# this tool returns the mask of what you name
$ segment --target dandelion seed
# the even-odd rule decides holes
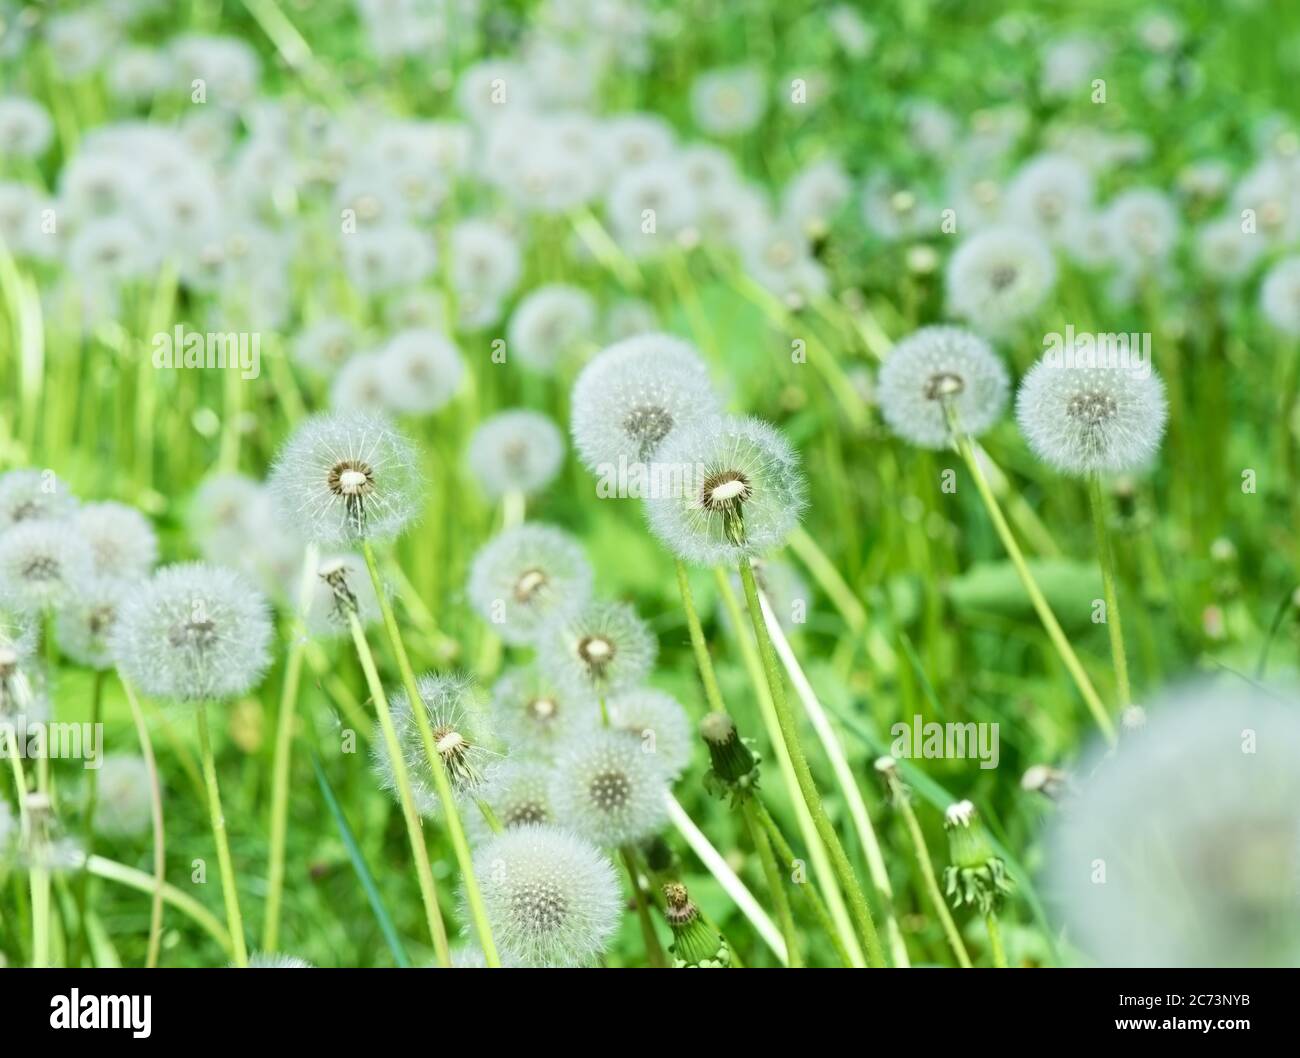
[[[657,641],[629,603],[591,602],[562,620],[548,624],[537,641],[538,659],[542,672],[559,686],[572,693],[603,697],[629,689],[641,683],[649,673],[657,653]]]
[[[1075,942],[1082,951],[1105,966],[1295,966],[1300,954],[1300,794],[1300,703],[1293,695],[1236,681],[1184,687],[1149,705],[1146,728],[1126,736],[1112,756],[1097,752],[1080,768],[1077,789],[1061,803],[1049,845],[1049,875]]]
[[[676,779],[689,766],[694,740],[690,722],[682,704],[670,694],[651,688],[644,687],[620,693],[609,698],[607,705],[611,729],[628,732],[641,741],[643,750],[657,756],[662,768],[670,778]]]
[[[497,728],[511,751],[545,758],[552,756],[556,748],[575,732],[594,724],[599,716],[599,706],[595,699],[584,694],[562,691],[533,665],[508,669],[493,687],[491,704]]]
[[[598,474],[623,463],[642,463],[650,459],[673,432],[718,415],[721,410],[706,367],[691,344],[665,334],[647,334],[621,341],[603,351],[583,368],[573,387],[571,426],[577,452],[588,469]]]
[[[366,540],[379,542],[399,535],[420,512],[422,486],[418,454],[409,441],[385,419],[362,413],[330,413],[313,416],[300,425],[279,453],[268,482],[279,518],[303,539],[327,547],[349,547]]]
[[[1044,358],[1025,376],[1017,396],[1016,409],[1019,426],[1034,453],[1048,464],[1065,473],[1080,476],[1104,472],[1117,473],[1143,468],[1154,456],[1163,434],[1167,411],[1162,382],[1154,371],[1125,367],[1068,365]]]
[[[655,462],[659,468],[681,468],[675,482],[645,500],[650,527],[669,550],[685,560],[704,565],[734,565],[781,545],[797,524],[805,503],[805,483],[794,451],[773,426],[754,418],[727,418],[699,423],[672,436],[656,453]]]
[[[417,689],[431,729],[433,742],[453,791],[458,796],[475,795],[483,783],[486,770],[499,756],[489,716],[480,702],[471,676],[458,675],[424,675],[417,680]],[[406,692],[400,691],[391,696],[390,709],[416,805],[421,814],[431,818],[441,815],[442,808],[434,777],[431,773],[418,723]],[[383,787],[397,796],[399,791],[385,739],[377,732],[373,745],[373,765]]]
[[[521,645],[533,642],[546,624],[556,624],[586,605],[590,597],[593,574],[580,545],[567,532],[548,525],[533,523],[505,531],[483,546],[473,560],[467,590],[472,605],[508,644]]]
[[[661,827],[666,817],[664,796],[670,785],[669,774],[656,754],[647,752],[641,740],[625,731],[597,728],[576,736],[558,756],[552,775],[551,798],[560,822],[581,836],[603,847],[613,847],[645,840]]]
[[[377,369],[384,400],[394,410],[409,414],[430,414],[444,407],[459,389],[465,368],[459,351],[451,340],[435,332],[424,329],[411,329],[398,334],[391,338],[380,355]]]
[[[935,326],[922,328],[893,347],[880,372],[877,392],[881,410],[891,429],[906,440],[923,448],[942,449],[952,442],[947,409],[954,411],[960,428],[973,437],[982,434],[1001,418],[1008,398],[1008,379],[1004,365],[984,340],[959,327]]]
[[[487,419],[475,430],[468,443],[467,460],[470,470],[490,498],[496,499],[510,492],[532,495],[546,488],[558,473],[565,457],[563,435],[553,421],[543,413],[520,409],[499,413]]]
[[[35,613],[57,605],[77,591],[93,576],[94,562],[91,550],[84,538],[69,522],[25,520],[0,533],[0,602],[23,613]]]
[[[84,504],[74,515],[73,524],[90,546],[94,560],[95,572],[102,576],[125,578],[147,575],[152,569],[158,554],[157,538],[150,521],[134,508],[115,502]]]
[[[246,693],[260,682],[270,661],[271,624],[267,605],[255,587],[236,571],[201,563],[184,563],[165,567],[122,601],[108,646],[124,675],[147,695],[182,701],[224,700]]]
[[[493,933],[505,962],[528,967],[589,966],[604,950],[616,930],[622,908],[617,878],[611,864],[590,844],[576,836],[552,827],[530,825],[512,828],[486,842],[474,856],[474,866]]]
[[[1049,247],[1040,237],[1028,231],[997,226],[977,233],[960,245],[949,262],[946,275],[947,305],[954,315],[968,319],[974,326],[996,332],[1034,313],[1043,303],[1056,282],[1056,266]]]

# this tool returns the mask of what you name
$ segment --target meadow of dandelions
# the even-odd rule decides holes
[[[699,5],[617,0],[206,5],[104,0],[65,13],[0,1],[0,965],[232,967],[1010,967],[1300,964],[1300,127],[1288,102],[1300,67],[1300,13],[1278,4],[1075,6],[1070,16],[920,3],[863,14],[855,4]]]

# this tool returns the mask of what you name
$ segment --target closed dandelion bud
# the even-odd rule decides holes
[[[459,675],[424,675],[417,680],[417,688],[431,728],[432,740],[453,791],[458,796],[475,796],[482,785],[488,765],[499,758],[489,717],[478,700],[471,676]],[[419,727],[408,697],[403,690],[391,695],[392,719],[403,755],[417,808],[425,816],[434,817],[440,813],[441,805]],[[373,764],[383,786],[397,796],[398,787],[386,741],[378,730],[373,743]]]
[[[940,449],[951,443],[950,410],[960,430],[977,437],[998,422],[1005,408],[1009,389],[1006,369],[986,341],[961,328],[946,326],[924,327],[894,346],[879,373],[878,398],[886,422],[897,435],[923,448]]]
[[[538,660],[543,672],[560,687],[574,693],[603,697],[635,687],[645,679],[653,665],[658,649],[653,633],[631,605],[617,602],[591,602],[565,620],[546,629],[538,640]]]
[[[679,882],[670,882],[663,887],[666,902],[665,917],[673,934],[673,941],[669,949],[674,957],[674,966],[678,968],[727,968],[731,964],[729,949],[725,940],[704,922],[696,906],[690,899],[686,886]]]
[[[467,589],[471,604],[507,644],[522,645],[534,642],[547,625],[559,623],[588,604],[594,575],[579,543],[564,530],[538,523],[531,523],[500,533],[477,552],[471,567]]]
[[[1062,363],[1050,354],[1033,367],[1021,383],[1016,402],[1017,419],[1028,444],[1038,457],[1062,472],[1076,476],[1137,470],[1150,462],[1159,447],[1168,413],[1162,382],[1151,369]]]
[[[708,749],[712,765],[712,775],[727,787],[751,789],[758,784],[758,759],[740,736],[733,720],[726,713],[712,712],[704,717],[700,724],[700,732]]]
[[[773,426],[754,418],[727,418],[700,423],[673,435],[657,452],[653,469],[660,476],[671,470],[669,486],[653,490],[646,502],[650,528],[672,552],[685,560],[703,565],[734,565],[782,545],[797,524],[805,503],[806,485],[793,449]]]
[[[280,520],[305,540],[327,547],[352,546],[364,540],[381,541],[398,536],[420,512],[422,486],[418,453],[412,444],[385,419],[365,413],[329,413],[309,417],[282,448],[268,481]]]
[[[945,826],[949,839],[951,865],[945,870],[945,885],[947,896],[954,906],[973,905],[986,915],[996,911],[1004,898],[1014,887],[1003,862],[993,851],[972,802],[965,800],[951,805],[945,813]]]
[[[721,409],[706,367],[691,344],[669,335],[656,333],[630,337],[607,348],[584,367],[573,387],[571,424],[575,446],[585,466],[598,475],[625,462],[631,464],[647,462],[674,431],[718,415]]]
[[[474,867],[490,925],[504,963],[528,967],[569,967],[590,965],[603,953],[618,924],[623,906],[614,867],[590,843],[568,832],[553,827],[530,824],[507,830],[484,843],[474,855]]]
[[[35,614],[58,605],[83,587],[93,575],[93,556],[87,543],[70,522],[24,520],[0,534],[0,600],[13,609],[26,613]]]
[[[71,516],[77,508],[77,501],[66,484],[51,472],[28,468],[11,471],[0,476],[0,532],[23,521],[36,520],[57,521]]]
[[[243,694],[259,683],[270,661],[271,623],[265,599],[242,575],[230,570],[198,562],[166,566],[122,601],[108,646],[122,673],[146,694],[180,701],[223,700]]]
[[[640,741],[624,732],[598,728],[575,738],[558,757],[552,777],[551,798],[561,822],[583,837],[607,848],[644,840],[660,828],[666,817],[665,795],[669,787],[669,778],[654,755],[646,752]]]
[[[476,429],[469,442],[467,460],[471,472],[489,498],[496,499],[510,492],[532,495],[544,489],[558,474],[564,459],[564,437],[554,422],[544,414],[527,410],[514,410],[500,413],[487,419]]]

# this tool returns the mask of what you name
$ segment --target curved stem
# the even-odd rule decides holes
[[[711,711],[725,713],[726,711],[702,626],[695,604],[686,568],[679,558],[676,562],[676,574],[693,650],[708,706]]]
[[[235,964],[239,967],[246,967],[248,960],[241,913],[239,905],[216,773],[207,714],[206,703],[198,702],[196,716],[200,747],[201,761],[207,793],[211,825],[216,846],[228,927],[233,947]]]
[[[783,739],[789,752],[798,782],[817,830],[825,845],[835,871],[847,898],[869,961],[874,966],[884,966],[885,962],[879,938],[864,893],[824,807],[802,748],[794,716],[786,698],[784,684],[766,624],[762,617],[760,601],[751,563],[746,559],[740,563],[740,573],[755,633]]]
[[[354,611],[349,614],[349,624],[353,640],[375,707],[385,744],[392,766],[400,804],[407,829],[428,927],[438,963],[445,967],[450,966],[450,953],[446,930],[438,903],[426,846],[402,751],[392,719],[390,708],[359,618]]]
[[[627,870],[633,894],[634,903],[640,925],[648,963],[651,967],[666,968],[669,963],[656,931],[647,898],[641,883],[637,856],[632,846],[624,846],[619,850]]]
[[[805,965],[799,953],[798,936],[785,887],[783,873],[774,856],[768,837],[758,817],[758,811],[752,797],[744,796],[741,803],[741,811],[761,865],[786,945],[788,966],[795,968]]]
[[[386,631],[396,658],[403,685],[407,694],[438,794],[456,859],[462,875],[469,912],[489,967],[500,967],[500,961],[474,870],[472,859],[454,795],[441,756],[436,747],[428,715],[423,703],[409,658],[405,650],[392,608],[380,577],[372,546],[368,540],[362,542],[363,555],[377,594]]]
[[[838,785],[847,805],[867,863],[868,872],[879,901],[881,913],[896,966],[909,967],[910,962],[893,907],[893,892],[878,840],[859,786],[855,780],[842,744],[786,637],[765,595],[760,592],[759,597],[763,616],[778,653],[830,762]]]
[[[1117,596],[1113,554],[1106,523],[1106,506],[1099,478],[1096,474],[1089,476],[1088,488],[1097,556],[1101,568],[1106,609],[1106,622],[1116,680],[1118,703],[1122,709],[1131,703],[1131,695],[1126,654],[1123,639],[1120,611]]]
[[[144,894],[160,891],[164,900],[191,919],[217,941],[228,956],[233,956],[234,952],[230,936],[219,920],[191,896],[169,884],[164,884],[159,891],[156,878],[144,872],[97,855],[93,855],[87,858],[87,869],[92,875],[121,884]]]
[[[160,951],[165,883],[165,831],[160,779],[150,736],[143,712],[131,686],[119,673],[119,679],[129,704],[149,776],[151,808],[153,852],[153,886],[146,966],[152,968],[157,967]]]
[[[1022,582],[1040,621],[1108,742],[1113,746],[1116,741],[1116,731],[1113,723],[1075,652],[1069,643],[1033,576],[978,462],[973,453],[969,438],[954,427],[958,449],[970,472],[999,537]]]

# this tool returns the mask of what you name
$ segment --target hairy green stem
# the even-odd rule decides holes
[[[628,873],[647,958],[649,965],[656,968],[666,968],[670,964],[656,931],[648,900],[642,885],[636,852],[632,846],[626,845],[619,850]]]
[[[774,856],[768,837],[759,818],[759,810],[753,797],[746,796],[741,799],[741,810],[748,831],[761,865],[786,946],[788,967],[796,968],[804,965],[799,951],[798,936],[784,882],[784,875]]]
[[[1008,966],[999,923],[995,913],[991,911],[985,915],[985,922],[990,942],[990,948],[992,959],[996,968],[1004,968]]]

